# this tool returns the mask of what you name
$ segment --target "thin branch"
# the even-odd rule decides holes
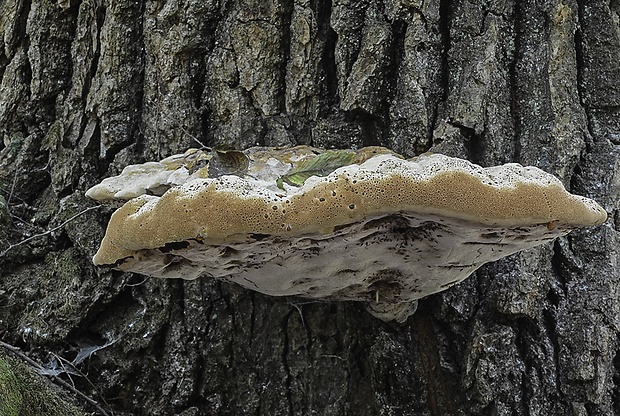
[[[145,276],[145,278],[141,281],[137,283],[128,284],[130,283],[128,283],[124,284],[124,287],[134,287],[139,286],[143,284],[148,280],[151,278],[149,276]]]
[[[338,359],[342,361],[345,359],[340,356],[332,354],[321,354],[323,355],[319,355],[318,358],[333,358]]]
[[[8,197],[7,201],[7,205],[10,204],[11,200],[13,196],[17,180],[18,174],[17,170],[14,175],[10,191]]]
[[[43,368],[40,364],[33,360],[22,352],[21,351],[20,349],[10,344],[0,341],[0,346],[1,346],[9,351],[13,353],[22,359],[27,362],[33,367],[39,370],[43,369]]]
[[[181,128],[183,132],[197,143],[201,145],[201,148],[207,150],[207,151],[211,151],[213,149],[210,147],[205,145],[201,142],[194,136],[188,132],[185,128],[181,127]]]
[[[305,330],[307,331],[308,329],[305,323],[305,322],[302,309],[301,308],[298,304],[294,303],[291,302],[291,305],[296,308],[298,312],[301,319],[301,322]],[[300,305],[303,306],[303,305],[304,304]]]
[[[6,195],[8,205],[9,199],[13,200],[17,200],[22,203],[26,202],[25,201],[24,199],[15,194],[11,194],[13,188],[10,189],[4,186],[0,186],[0,191]]]
[[[51,352],[52,356],[55,358],[62,368],[62,372],[64,372],[67,376],[71,382],[72,387],[75,388],[75,384],[68,369],[65,367],[64,362],[67,361],[53,352]]]
[[[62,363],[64,363],[71,367],[74,372],[78,375],[84,378],[92,388],[98,395],[101,400],[106,406],[110,407],[110,406],[102,395],[97,388],[86,375],[71,362],[64,358],[54,354],[55,357]],[[73,382],[68,371],[65,371],[71,380]],[[64,364],[62,368],[65,368]]]
[[[41,228],[34,225],[30,222],[18,216],[13,214],[14,213],[9,212],[10,217],[13,219],[18,221],[24,225],[32,229],[39,229]]]
[[[35,239],[46,236],[62,228],[66,225],[80,216],[90,211],[101,208],[103,205],[98,205],[96,206],[87,208],[76,214],[71,217],[59,225],[53,228],[49,229],[44,232],[36,234],[21,241],[15,244],[11,244],[10,246],[0,253],[0,258],[5,256],[9,251],[17,247],[27,243]]]

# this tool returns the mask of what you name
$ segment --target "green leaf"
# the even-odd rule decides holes
[[[355,152],[348,150],[329,150],[312,158],[302,160],[299,164],[292,169],[286,174],[277,179],[276,183],[279,189],[284,189],[283,183],[298,187],[303,185],[308,178],[312,176],[326,176],[338,168],[352,164],[357,156]]]

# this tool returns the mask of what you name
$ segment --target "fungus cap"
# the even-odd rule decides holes
[[[116,187],[106,194],[113,199],[126,194],[122,189],[145,189],[142,194],[130,200],[113,214],[94,263],[157,277],[190,279],[209,277],[235,282],[249,289],[276,296],[300,296],[319,299],[363,301],[371,313],[384,320],[404,321],[415,309],[416,300],[459,283],[485,263],[552,240],[577,228],[599,225],[605,221],[606,213],[596,202],[567,192],[557,178],[539,169],[515,164],[483,168],[467,161],[438,154],[429,154],[406,160],[384,148],[364,148],[354,152],[354,162],[318,176],[309,176],[299,187],[279,180],[306,163],[322,151],[303,146],[290,149],[253,148],[245,152],[250,166],[243,174],[211,177],[191,173],[192,168],[180,161],[169,175],[178,179],[160,196],[146,194],[146,186],[133,186],[131,176],[125,172],[114,179]],[[188,174],[173,174],[180,169],[186,169]],[[89,195],[104,195],[95,188]],[[153,183],[156,190],[163,184]]]

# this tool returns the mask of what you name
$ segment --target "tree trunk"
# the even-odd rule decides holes
[[[620,236],[620,4],[615,0],[483,1],[411,0],[179,1],[1,0],[0,5],[0,77],[0,338],[61,373],[67,368],[53,361],[53,354],[74,362],[85,376],[71,375],[76,387],[115,415],[310,415],[620,415],[620,268],[618,252]],[[601,227],[577,231],[546,246],[519,253],[484,267],[457,287],[422,300],[416,313],[403,325],[389,325],[368,315],[360,304],[309,302],[303,299],[267,297],[229,284],[203,279],[195,281],[161,280],[97,268],[90,264],[114,207],[97,206],[83,195],[86,189],[130,164],[163,158],[201,144],[220,147],[283,146],[298,144],[342,148],[381,144],[409,157],[429,150],[463,158],[485,166],[511,162],[537,166],[559,177],[571,192],[595,199],[607,210],[610,219]]]

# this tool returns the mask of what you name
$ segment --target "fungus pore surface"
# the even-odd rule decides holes
[[[406,160],[386,149],[377,147],[331,152],[299,145],[293,148],[253,148],[219,160],[217,155],[194,149],[158,162],[129,166],[119,176],[107,179],[86,193],[96,200],[129,200],[113,214],[93,263],[161,278],[218,278],[273,296],[298,296],[315,299],[363,301],[372,314],[383,320],[402,322],[415,311],[417,299],[444,290],[466,278],[483,264],[550,241],[577,228],[601,225],[606,219],[606,213],[595,201],[568,193],[557,178],[537,168],[511,164],[487,168],[439,154],[429,154]],[[307,162],[325,153],[326,167]],[[354,161],[338,168],[332,160]],[[303,180],[292,185],[299,175]]]

